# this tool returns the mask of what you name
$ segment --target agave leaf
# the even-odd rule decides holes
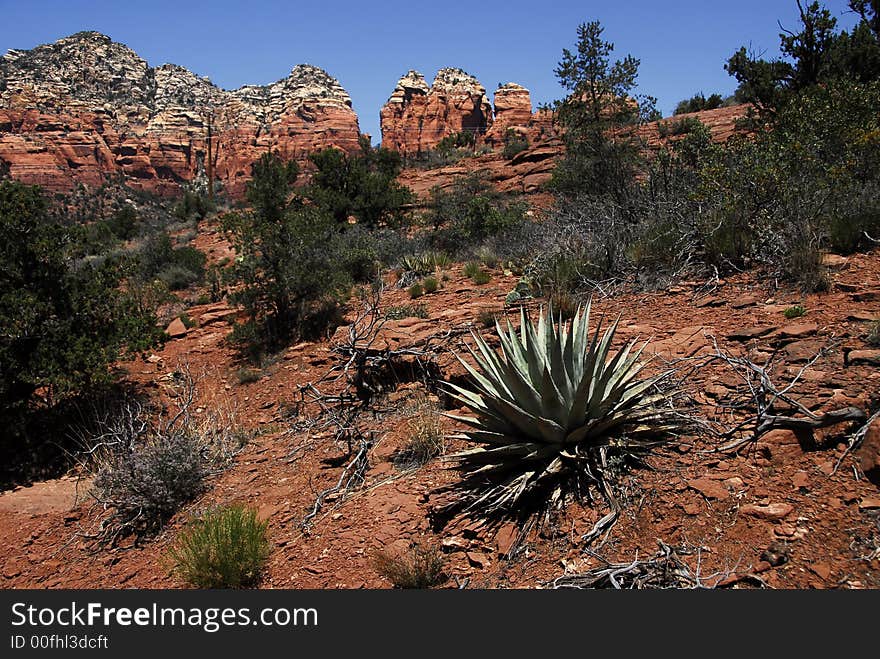
[[[564,398],[562,394],[558,389],[552,377],[551,369],[545,367],[542,380],[541,391],[541,408],[542,412],[547,418],[551,418],[561,426],[566,423],[566,407]]]

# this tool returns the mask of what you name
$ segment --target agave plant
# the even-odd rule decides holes
[[[478,332],[473,333],[476,350],[468,349],[477,367],[458,357],[473,380],[473,391],[447,382],[447,392],[473,412],[475,416],[449,416],[471,427],[462,437],[482,446],[449,456],[466,475],[462,500],[468,512],[481,508],[486,512],[513,511],[519,501],[534,494],[540,504],[564,502],[568,486],[579,487],[583,482],[599,484],[609,451],[627,455],[658,444],[677,426],[663,402],[671,394],[661,386],[669,372],[642,379],[645,363],[640,359],[647,342],[638,349],[634,340],[615,352],[610,349],[618,326],[619,318],[602,335],[600,324],[590,331],[590,305],[578,307],[570,324],[542,312],[536,326],[522,309],[519,334],[508,320],[506,330],[496,321],[502,353],[495,352]]]

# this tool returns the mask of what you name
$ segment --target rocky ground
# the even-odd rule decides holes
[[[408,437],[408,421],[418,400],[441,401],[415,377],[387,381],[378,416],[369,423],[374,438],[364,484],[344,496],[330,496],[308,526],[301,525],[321,492],[338,481],[349,456],[328,429],[298,430],[292,413],[303,385],[319,380],[339,359],[332,348],[348,335],[343,327],[330,340],[293,345],[262,371],[260,380],[240,385],[235,353],[224,343],[233,311],[223,304],[195,306],[188,313],[196,323],[146,359],[126,364],[129,378],[157,396],[167,395],[172,373],[185,362],[200,381],[202,414],[217,404],[234,412],[236,422],[252,430],[252,439],[228,469],[214,478],[207,493],[176,516],[160,535],[134,548],[129,541],[114,549],[96,551],[78,534],[93,527],[101,513],[85,496],[89,482],[71,477],[0,494],[0,586],[8,588],[180,587],[167,568],[166,553],[188,516],[212,504],[240,502],[255,506],[269,525],[273,549],[263,588],[383,588],[391,585],[371,567],[374,550],[402,551],[413,541],[436,544],[444,550],[450,587],[537,588],[560,576],[654,555],[661,540],[709,586],[792,588],[880,588],[880,424],[875,422],[859,451],[848,451],[846,423],[817,433],[812,441],[778,429],[733,451],[719,451],[723,442],[706,431],[683,437],[648,459],[649,468],[632,471],[623,484],[625,509],[609,536],[586,551],[582,537],[608,509],[574,504],[545,524],[521,530],[510,524],[489,528],[465,519],[438,526],[432,513],[443,499],[436,489],[457,479],[457,473],[437,458],[418,470],[400,470],[394,463]],[[880,350],[864,341],[871,321],[880,315],[880,250],[847,258],[828,258],[833,280],[831,292],[805,296],[793,291],[772,290],[749,274],[714,282],[685,282],[668,290],[594,298],[594,314],[622,315],[620,338],[652,338],[651,349],[662,360],[691,358],[694,365],[718,348],[761,364],[772,358],[771,380],[781,389],[809,363],[789,394],[816,413],[854,406],[872,413],[880,403]],[[442,288],[415,301],[426,306],[428,317],[387,321],[378,341],[393,348],[429,349],[445,378],[462,376],[449,349],[459,348],[482,311],[499,311],[518,278],[495,269],[490,283],[478,287],[462,275],[460,264],[451,267]],[[743,381],[728,364],[717,361],[695,370],[684,383],[697,404],[694,412],[717,428],[729,421],[726,405],[747,399]],[[381,296],[382,310],[412,303],[405,291],[389,284]],[[798,303],[807,313],[788,320],[783,312]],[[224,248],[209,234],[202,234],[203,247]],[[459,440],[448,440],[447,453],[461,447]],[[454,424],[444,419],[445,431],[455,431]]]

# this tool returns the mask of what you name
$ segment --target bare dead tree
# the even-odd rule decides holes
[[[815,445],[814,431],[849,422],[863,429],[868,420],[865,411],[852,406],[817,414],[797,400],[794,390],[808,370],[829,351],[829,346],[825,346],[803,364],[784,386],[775,384],[771,376],[777,352],[772,353],[762,366],[745,356],[736,356],[720,348],[715,336],[707,335],[714,349],[707,355],[679,360],[675,363],[681,370],[683,383],[695,373],[721,363],[733,372],[742,385],[742,394],[734,396],[721,407],[735,419],[731,425],[700,421],[698,426],[719,438],[723,443],[713,450],[720,452],[736,452],[745,445],[753,444],[770,431],[780,429],[792,430],[804,441]],[[690,367],[682,368],[688,362]]]
[[[366,422],[391,411],[380,405],[382,394],[402,381],[403,369],[408,369],[407,380],[419,377],[429,388],[438,379],[440,372],[436,362],[438,355],[446,348],[451,332],[428,338],[420,344],[392,348],[382,342],[382,331],[386,321],[380,310],[381,286],[364,295],[361,308],[342,339],[330,349],[336,361],[317,379],[299,387],[298,417],[291,431],[306,435],[306,440],[295,447],[291,454],[291,460],[317,445],[316,434],[329,434],[333,441],[346,448],[343,471],[334,485],[319,492],[313,505],[299,524],[305,531],[331,496],[343,497],[363,485],[369,465],[368,455],[375,442],[375,432],[366,429]],[[316,410],[312,416],[304,414],[309,410]]]
[[[659,551],[649,559],[640,560],[637,555],[633,561],[626,563],[615,563],[608,561],[594,552],[588,552],[594,557],[602,561],[605,565],[580,573],[560,576],[547,584],[556,589],[712,589],[738,581],[748,579],[756,582],[763,587],[767,585],[754,574],[741,575],[738,579],[736,573],[739,563],[732,568],[704,574],[702,564],[702,549],[696,548],[696,565],[692,568],[681,556],[682,549],[677,551],[662,541],[658,540]]]

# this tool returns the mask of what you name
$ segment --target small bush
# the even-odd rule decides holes
[[[262,374],[257,370],[245,367],[244,367],[237,370],[236,375],[239,384],[243,385],[256,382],[262,378]]]
[[[788,319],[792,319],[804,316],[806,313],[806,309],[800,304],[791,306],[784,310],[783,315]]]
[[[405,446],[398,454],[395,459],[396,466],[403,469],[410,469],[420,467],[442,453],[444,449],[444,440],[440,414],[436,406],[426,401],[420,401],[406,425],[408,440]]]
[[[880,346],[880,319],[879,319],[872,322],[869,328],[868,334],[866,336],[865,340],[869,345],[876,346]]]
[[[155,277],[166,285],[169,291],[176,291],[185,289],[197,282],[198,278],[196,274],[184,267],[177,265],[172,265],[159,272]]]
[[[448,255],[441,251],[430,251],[415,255],[410,255],[404,256],[401,260],[401,266],[405,274],[410,272],[416,277],[421,277],[432,274],[439,268],[447,267],[451,263],[451,259]]]
[[[450,189],[432,188],[426,222],[434,229],[428,238],[433,246],[459,256],[469,253],[478,245],[490,238],[509,230],[525,221],[528,205],[512,196],[498,192],[486,173],[473,173],[456,178]]]
[[[481,269],[481,263],[474,261],[466,263],[463,268],[463,272],[465,276],[469,278],[473,278]]]
[[[383,550],[378,550],[373,554],[372,563],[375,570],[398,588],[413,589],[431,588],[444,582],[447,578],[444,572],[444,561],[442,553],[436,546],[416,543],[412,543],[407,551],[400,555],[393,555]]]
[[[490,273],[484,270],[480,270],[471,277],[473,282],[477,285],[484,285],[488,283],[491,279]]]
[[[434,276],[429,276],[422,281],[422,285],[426,293],[432,293],[436,292],[439,288],[439,281]]]
[[[477,324],[488,329],[495,327],[496,318],[503,312],[501,310],[483,309],[477,315],[476,320]]]
[[[188,329],[190,329],[196,326],[196,322],[186,313],[182,313],[179,317],[184,326]]]
[[[152,235],[141,248],[139,253],[140,275],[145,280],[157,278],[164,282],[170,290],[181,290],[194,283],[200,282],[204,278],[206,258],[205,254],[190,246],[184,246],[174,249],[170,236],[165,233]]]
[[[505,132],[504,139],[504,147],[502,151],[502,155],[505,159],[509,160],[529,147],[529,142],[527,137],[518,133],[513,129],[509,129]]]
[[[202,492],[209,468],[202,454],[200,441],[195,434],[187,432],[175,432],[154,437],[144,444],[119,447],[106,457],[94,480],[94,491],[97,501],[116,508],[115,521],[121,529],[141,535],[154,532],[183,505]]]
[[[495,268],[498,264],[498,256],[490,247],[482,246],[476,251],[475,255],[478,261],[488,268]]]
[[[695,117],[686,117],[676,121],[666,122],[658,122],[658,130],[660,137],[664,138],[683,135],[690,133],[702,126],[702,122]]]
[[[408,288],[408,293],[411,299],[415,299],[424,295],[424,288],[420,283],[416,283]]]
[[[555,319],[561,315],[563,320],[569,320],[573,318],[578,308],[579,303],[575,296],[566,291],[554,291],[550,296],[549,304]]]
[[[410,317],[426,319],[428,316],[427,306],[423,305],[403,305],[390,307],[385,314],[386,319],[393,320],[397,320]]]
[[[188,525],[170,551],[170,557],[174,565],[173,569],[187,583],[200,588],[240,588],[254,585],[258,582],[270,553],[270,546],[267,537],[267,522],[258,521],[256,509],[238,505],[232,505],[211,510]]]

